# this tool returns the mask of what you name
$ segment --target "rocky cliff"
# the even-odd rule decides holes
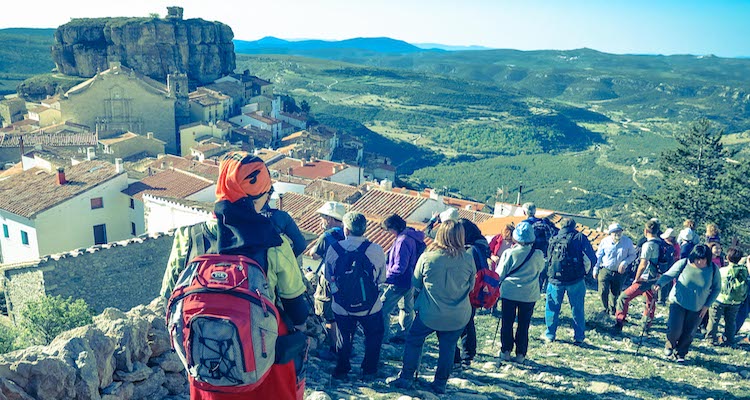
[[[52,49],[52,55],[59,71],[63,74],[82,77],[92,77],[99,71],[109,69],[109,62],[116,61],[154,79],[165,82],[167,74],[177,72],[186,73],[191,81],[204,84],[232,72],[235,68],[235,56],[233,42],[233,33],[230,27],[219,22],[211,22],[200,19],[160,18],[100,18],[96,19],[75,19],[57,28]]]

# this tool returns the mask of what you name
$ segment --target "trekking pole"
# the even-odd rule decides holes
[[[643,326],[641,333],[640,332],[639,342],[636,349],[635,355],[637,356],[640,348],[642,345],[644,340],[644,336],[647,332],[653,320],[653,316],[649,315],[645,320]],[[652,309],[655,315],[655,309],[656,295],[657,294],[653,293],[651,299],[647,303],[647,311]]]
[[[492,342],[491,347],[491,353],[494,352],[494,347],[499,329],[501,321],[501,318],[498,318],[498,320],[495,332],[494,333]]]

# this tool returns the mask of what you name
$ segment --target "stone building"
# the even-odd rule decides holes
[[[187,77],[183,74],[169,77],[167,86],[117,63],[112,63],[110,69],[97,74],[92,78],[70,89],[59,102],[63,120],[68,120],[91,127],[98,133],[100,140],[116,136],[128,131],[143,134],[153,132],[155,138],[165,142],[166,151],[170,153],[178,153],[178,141],[176,131],[177,122],[189,120],[188,92]]]

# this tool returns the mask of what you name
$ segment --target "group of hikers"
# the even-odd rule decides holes
[[[188,371],[191,399],[302,399],[308,340],[304,334],[310,306],[326,331],[326,343],[315,356],[335,362],[332,380],[350,380],[353,342],[360,326],[365,347],[358,378],[365,381],[377,380],[383,342],[404,346],[400,373],[386,382],[397,388],[410,389],[415,384],[426,338],[435,332],[438,342],[438,360],[431,391],[444,394],[451,373],[470,366],[478,350],[474,317],[479,308],[499,309],[501,346],[496,362],[524,363],[528,354],[530,325],[536,301],[545,299],[543,342],[555,342],[565,293],[571,306],[574,345],[583,345],[586,336],[584,304],[587,276],[597,279],[603,311],[616,317],[611,334],[619,334],[626,322],[631,301],[642,294],[646,299],[644,330],[649,330],[657,303],[670,305],[664,355],[682,363],[699,326],[713,344],[732,344],[748,313],[748,259],[735,245],[723,253],[718,231],[710,224],[703,244],[689,219],[678,235],[673,229],[662,230],[656,218],[646,222],[642,238],[635,244],[617,223],[612,223],[596,251],[572,218],[562,218],[559,228],[546,219],[537,218],[533,202],[522,205],[526,219],[516,225],[510,224],[488,241],[478,227],[451,208],[432,217],[424,231],[409,227],[401,215],[392,214],[379,223],[394,237],[389,252],[366,238],[367,217],[329,200],[318,211],[323,232],[306,255],[319,261],[317,268],[300,269],[297,259],[308,246],[293,220],[284,212],[267,206],[273,190],[269,173],[262,159],[237,151],[221,161],[214,220],[177,230],[160,294],[168,299],[167,321],[172,344]],[[315,287],[314,301],[306,294],[309,282]],[[724,316],[724,335],[718,335],[719,321]],[[394,333],[391,317],[399,309]]]

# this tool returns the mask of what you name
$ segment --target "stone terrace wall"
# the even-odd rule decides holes
[[[173,240],[171,235],[160,234],[152,236],[145,236],[46,257],[35,264],[10,267],[3,271],[6,296],[9,311],[12,316],[21,311],[26,302],[44,295],[57,295],[85,300],[97,313],[108,307],[128,309],[138,305],[147,303],[158,296]]]

